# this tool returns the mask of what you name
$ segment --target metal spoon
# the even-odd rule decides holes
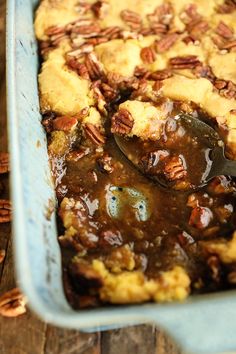
[[[198,186],[194,186],[194,188],[198,188],[202,187],[214,177],[222,175],[236,176],[236,161],[232,161],[225,158],[224,151],[224,144],[216,131],[211,127],[207,124],[200,120],[190,115],[186,114],[182,114],[178,116],[178,121],[180,121],[182,126],[184,126],[187,131],[191,132],[192,136],[199,137],[201,140],[202,144],[211,150],[211,156],[210,154],[211,164],[209,169],[208,167],[207,173],[204,173],[204,177],[199,182]],[[115,135],[115,141],[119,148],[122,152],[132,163],[137,169],[147,177],[165,187],[171,188],[170,184],[158,175],[150,175],[146,173],[139,162],[139,156],[130,153],[128,144],[127,143],[127,138]]]

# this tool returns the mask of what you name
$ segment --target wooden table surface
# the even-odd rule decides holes
[[[81,333],[77,331],[57,328],[43,322],[37,318],[34,314],[27,310],[26,314],[13,318],[0,317],[0,354],[119,354],[177,354],[179,351],[176,346],[163,332],[150,325],[143,325],[99,333],[101,332],[89,334]],[[6,103],[5,102],[5,25],[5,0],[0,0],[0,151],[7,151]],[[9,290],[15,287],[14,268],[14,262],[12,252],[11,227],[9,223],[0,224],[0,249],[6,249],[6,257],[4,261],[0,266],[0,295]],[[5,188],[0,198],[5,199],[9,198],[8,179],[8,175],[1,175],[0,179]]]

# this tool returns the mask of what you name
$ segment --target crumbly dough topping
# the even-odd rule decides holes
[[[103,285],[99,291],[101,299],[106,302],[121,304],[126,303],[136,303],[153,300],[160,302],[166,302],[176,300],[182,301],[188,296],[189,292],[190,281],[189,277],[183,268],[179,266],[174,267],[171,271],[162,272],[158,278],[150,280],[146,279],[143,273],[139,271],[124,272],[120,274],[114,274],[108,271],[104,264],[98,260],[94,260],[92,264],[93,268],[99,275],[102,279]]]
[[[41,72],[39,75],[39,82],[41,106],[42,111],[53,111],[61,115],[70,114],[72,115],[77,113],[92,103],[92,99],[89,97],[90,91],[88,81],[79,77],[76,73],[68,68],[65,64],[65,60],[64,56],[65,50],[63,46],[49,53],[47,60],[43,63]]]

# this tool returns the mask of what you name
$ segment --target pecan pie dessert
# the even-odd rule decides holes
[[[44,127],[48,137],[48,149],[58,202],[58,226],[63,265],[65,293],[72,307],[79,308],[99,305],[182,300],[191,294],[230,289],[236,285],[236,183],[230,176],[218,176],[201,188],[195,188],[211,163],[211,149],[198,137],[194,136],[180,124],[178,117],[185,113],[214,127],[225,144],[225,152],[228,158],[236,160],[236,2],[232,0],[119,0],[84,1],[72,0],[42,0],[36,12],[35,27],[42,63],[39,75],[40,101]],[[138,164],[137,169],[120,150],[118,141],[125,145]],[[166,189],[151,178],[156,174],[171,185]]]

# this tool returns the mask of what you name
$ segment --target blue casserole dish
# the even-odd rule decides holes
[[[7,14],[7,68],[9,141],[11,157],[11,183],[12,199],[14,207],[14,218],[13,223],[16,271],[19,284],[23,291],[28,297],[30,306],[43,320],[58,326],[88,331],[110,329],[138,323],[151,322],[160,326],[168,331],[187,352],[210,353],[236,351],[236,291],[223,292],[212,295],[191,296],[185,303],[157,304],[146,304],[138,306],[121,306],[75,311],[71,309],[66,300],[63,291],[61,271],[61,258],[57,238],[55,215],[49,213],[50,206],[55,202],[54,190],[50,175],[45,134],[41,124],[39,105],[37,79],[38,66],[37,45],[34,35],[33,20],[37,0],[9,0]]]

